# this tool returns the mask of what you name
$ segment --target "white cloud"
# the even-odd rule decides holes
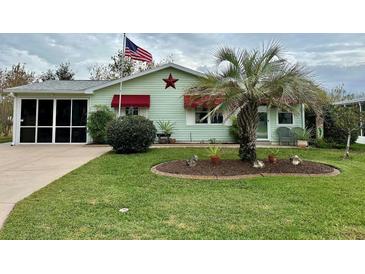
[[[216,66],[213,54],[216,49],[223,45],[239,48],[255,48],[274,40],[280,42],[286,50],[285,55],[290,62],[299,62],[305,64],[313,71],[324,86],[331,87],[341,82],[355,90],[365,90],[365,84],[362,80],[365,69],[365,34],[196,34],[150,34],[128,34],[128,37],[140,46],[151,52],[157,62],[172,54],[176,63],[201,71],[215,70]],[[78,79],[88,79],[88,67],[94,63],[103,64],[110,62],[110,58],[117,50],[122,48],[122,34],[0,34],[0,67],[8,67],[18,62],[25,63],[27,68],[38,73],[54,68],[61,62],[70,62],[73,69]]]
[[[52,67],[52,64],[51,64],[42,58],[36,55],[30,54],[28,51],[24,50],[20,50],[15,48],[11,48],[3,46],[0,46],[0,64],[5,67],[9,67],[12,65],[20,62],[26,64],[27,69],[32,69],[30,70],[37,72],[35,73],[39,73],[48,69]]]

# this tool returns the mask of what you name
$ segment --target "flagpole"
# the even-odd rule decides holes
[[[123,85],[124,69],[124,59],[125,55],[126,37],[126,33],[123,33],[123,45],[122,58],[121,62],[122,72],[121,78],[122,78],[120,83],[119,92],[118,112],[118,117],[122,116],[121,115],[121,103],[122,89]]]

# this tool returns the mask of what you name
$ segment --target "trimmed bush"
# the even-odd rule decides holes
[[[87,125],[88,131],[93,139],[94,144],[95,143],[105,143],[108,141],[106,140],[107,134],[107,127],[108,123],[112,121],[115,117],[115,115],[112,110],[106,106],[100,105],[96,107],[96,111],[89,114]]]
[[[145,152],[148,148],[154,141],[156,137],[157,130],[153,124],[153,122],[141,116],[125,116],[120,118],[115,119],[109,123],[107,131],[107,138],[108,142],[113,148],[117,153],[132,153]]]

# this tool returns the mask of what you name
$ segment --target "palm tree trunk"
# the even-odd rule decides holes
[[[239,152],[239,156],[242,161],[248,161],[252,163],[256,160],[256,132],[259,118],[258,113],[258,107],[257,103],[250,103],[241,108],[240,112],[238,113],[237,120],[239,130],[240,144]]]

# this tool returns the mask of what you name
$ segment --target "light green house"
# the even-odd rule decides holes
[[[122,79],[121,115],[141,115],[155,122],[160,121],[169,121],[173,123],[175,128],[172,137],[179,142],[206,142],[213,138],[218,142],[229,143],[234,141],[229,133],[230,120],[225,113],[217,113],[207,119],[202,119],[208,112],[203,103],[193,102],[185,94],[186,90],[194,85],[202,73],[171,63],[118,80],[104,81],[81,80],[65,81],[59,81],[53,80],[6,89],[14,95],[13,134],[13,143],[88,143],[92,141],[86,130],[87,115],[94,110],[96,105],[108,105],[118,114],[120,87]],[[283,112],[274,107],[260,106],[260,120],[259,129],[257,134],[258,140],[274,143],[278,142],[278,137],[276,131],[277,127],[304,127],[304,109],[302,105],[297,105],[293,113]]]

